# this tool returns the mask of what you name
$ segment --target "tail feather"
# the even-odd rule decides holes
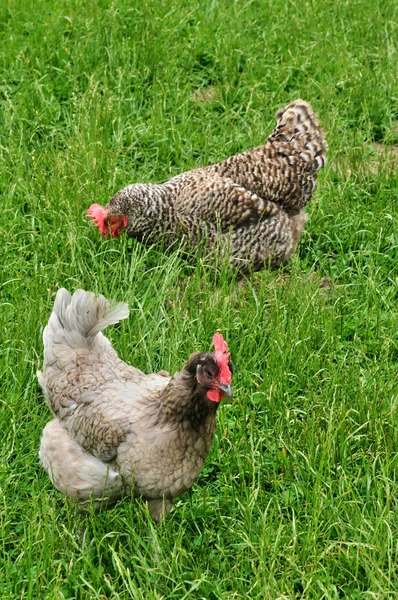
[[[68,348],[72,349],[88,347],[94,343],[100,343],[105,346],[107,342],[106,338],[99,333],[108,326],[128,317],[129,313],[128,304],[120,302],[112,306],[104,296],[100,295],[96,297],[93,293],[78,290],[72,295],[64,288],[58,290],[53,310],[48,323],[43,333],[44,355],[44,367],[61,354],[68,355]]]
[[[269,137],[268,141],[280,141],[289,143],[293,143],[296,151],[304,161],[312,165],[313,171],[317,171],[326,165],[326,160],[327,144],[322,130],[320,129],[318,120],[310,104],[300,99],[298,99],[287,106],[278,110],[276,114],[276,119],[277,123],[276,127]]]
[[[89,330],[88,334],[90,337],[95,336],[102,330],[110,325],[115,324],[129,316],[129,310],[127,304],[122,302],[119,302],[110,308],[109,312],[106,312],[105,316],[101,319]]]

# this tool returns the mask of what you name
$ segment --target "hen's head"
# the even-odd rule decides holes
[[[128,223],[128,216],[116,214],[114,215],[107,209],[98,204],[92,204],[87,212],[87,216],[98,228],[103,237],[110,235],[113,237],[119,237],[121,230],[126,228]]]
[[[127,230],[128,235],[137,236],[143,235],[147,230],[151,228],[148,210],[146,204],[146,199],[150,197],[152,186],[149,184],[133,184],[123,188],[117,192],[108,204],[104,207],[98,204],[91,205],[87,212],[87,216],[98,228],[103,237],[119,237],[122,230]]]
[[[216,333],[213,338],[213,343],[216,351],[212,353],[208,352],[193,354],[188,362],[188,367],[190,371],[195,377],[197,383],[205,392],[208,400],[218,403],[225,396],[232,398],[232,390],[231,386],[232,382],[233,365],[229,358],[228,346],[221,334]]]

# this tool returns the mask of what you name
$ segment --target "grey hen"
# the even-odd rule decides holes
[[[173,499],[191,487],[202,469],[212,444],[216,423],[216,412],[222,396],[231,396],[232,368],[226,343],[219,333],[213,337],[215,352],[197,352],[191,355],[183,369],[171,377],[165,371],[148,375],[122,361],[100,330],[129,316],[127,304],[119,303],[112,307],[104,297],[78,290],[71,296],[67,290],[59,289],[53,311],[43,335],[44,349],[44,367],[37,375],[48,404],[55,417],[44,429],[41,440],[39,457],[55,487],[83,505],[91,496],[100,508],[104,500],[111,503],[132,490],[147,501],[152,517],[157,521],[170,510]]]

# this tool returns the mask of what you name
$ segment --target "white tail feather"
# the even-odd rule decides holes
[[[129,313],[128,305],[120,302],[112,306],[104,296],[100,295],[96,297],[93,293],[77,290],[72,297],[67,290],[63,288],[58,290],[53,310],[48,323],[43,333],[44,353],[44,367],[55,358],[53,349],[57,346],[56,356],[60,356],[60,351],[67,355],[68,349],[73,349],[91,346],[95,342],[106,346],[108,340],[99,333],[108,326],[116,323],[128,317]],[[38,374],[39,381],[42,386],[42,375]]]
[[[87,335],[91,336],[95,336],[98,332],[110,325],[115,324],[129,316],[129,310],[127,304],[122,302],[120,302],[111,307],[109,311],[104,318],[98,321],[97,324],[90,329]]]

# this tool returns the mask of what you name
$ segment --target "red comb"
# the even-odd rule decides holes
[[[230,370],[228,365],[230,353],[228,353],[228,346],[222,335],[217,332],[213,337],[213,342],[215,350],[215,361],[220,369],[219,378],[223,383],[228,384],[232,383],[232,374]]]
[[[99,229],[102,236],[108,234],[108,227],[106,222],[105,222],[108,216],[108,211],[98,204],[92,204],[89,208],[87,212],[87,216]]]

